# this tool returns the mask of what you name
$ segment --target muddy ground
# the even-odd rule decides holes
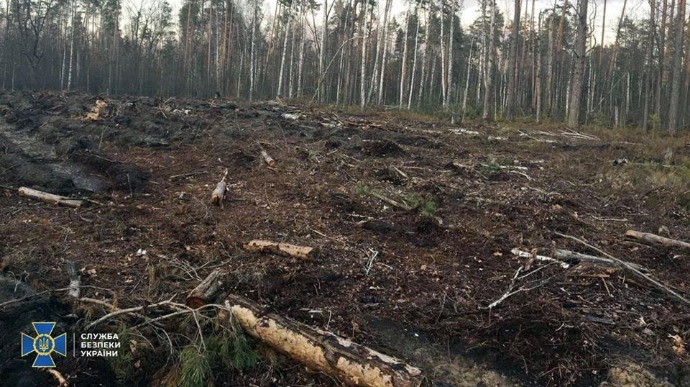
[[[558,263],[514,256],[513,248],[550,257],[557,248],[601,256],[598,252],[562,235],[575,236],[622,260],[645,267],[649,277],[690,299],[690,250],[642,243],[623,236],[630,229],[690,241],[690,139],[620,130],[568,131],[555,125],[457,126],[427,117],[382,111],[363,113],[295,104],[141,98],[104,98],[109,105],[93,120],[85,118],[96,104],[96,95],[45,93],[0,93],[0,267],[5,278],[0,303],[34,292],[64,288],[69,282],[64,262],[75,261],[85,286],[82,296],[127,308],[173,298],[179,301],[216,267],[227,269],[226,292],[242,295],[279,314],[338,334],[423,368],[426,386],[523,385],[527,386],[662,385],[690,386],[690,306],[649,281],[613,265],[573,260],[566,269]],[[175,316],[154,327],[141,326],[141,317],[122,315],[100,324],[100,330],[124,332],[135,343],[120,361],[58,359],[58,368],[74,385],[176,385],[181,383],[180,348],[200,344],[193,318]],[[70,299],[62,291],[0,307],[0,330],[10,338],[40,317],[57,320],[64,331],[77,331],[110,311],[107,306]],[[312,372],[250,339],[248,349],[260,359],[239,370],[212,364],[214,385],[340,385],[338,379]],[[322,254],[314,261],[244,252],[242,245],[254,238],[318,247]],[[88,200],[80,209],[53,206],[17,195],[20,185]],[[7,354],[0,358],[0,370],[18,384],[30,385],[48,374],[26,374],[30,364]],[[228,196],[222,208],[209,203],[212,189],[228,169]],[[269,168],[259,154],[266,150],[278,163]],[[166,314],[171,310],[144,310],[149,319]],[[18,352],[18,343],[5,344],[2,353]],[[26,310],[46,310],[24,321]],[[211,323],[201,326],[205,334],[214,335]]]

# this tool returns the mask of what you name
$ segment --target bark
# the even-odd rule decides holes
[[[284,33],[284,37],[282,50],[280,67],[279,74],[278,85],[276,97],[277,99],[282,97],[283,88],[282,87],[284,78],[283,73],[284,75],[285,62],[286,60],[287,46],[291,20],[287,10],[285,17],[288,19],[286,25]]]
[[[319,74],[324,74],[325,68],[325,54],[326,46],[328,31],[328,0],[324,0],[323,28],[321,39],[321,43],[319,53]],[[320,101],[325,102],[325,93],[323,89],[319,87],[319,95]]]
[[[79,208],[84,203],[80,200],[77,200],[58,195],[48,193],[32,189],[25,187],[20,187],[18,190],[19,195],[27,197],[48,203],[58,205],[75,208]]]
[[[249,252],[269,253],[309,260],[317,258],[319,254],[319,249],[310,247],[300,246],[285,243],[281,243],[261,240],[252,240],[243,246],[244,249]]]
[[[659,32],[659,68],[656,91],[655,112],[659,121],[661,121],[663,117],[662,112],[662,101],[664,97],[662,86],[664,82],[665,63],[666,53],[665,49],[666,45],[666,25],[668,4],[668,0],[663,0],[661,12],[661,22]]]
[[[421,385],[422,375],[420,370],[392,357],[337,336],[333,333],[321,330],[275,314],[270,314],[257,304],[243,297],[231,295],[227,297],[225,303],[244,330],[249,334],[310,368],[341,379],[348,385],[392,387],[416,387]]]
[[[260,154],[262,158],[267,165],[271,167],[275,167],[277,163],[265,150],[261,150],[261,152]]]
[[[415,39],[413,53],[413,62],[412,69],[410,77],[410,83],[408,95],[407,109],[410,110],[411,106],[414,88],[416,68],[417,68],[417,59],[418,55],[417,54],[418,47],[419,27],[420,24],[419,19],[419,9],[418,5],[415,9],[415,13],[417,24],[416,22]]]
[[[367,6],[368,2],[363,1],[361,6],[362,6],[361,40],[361,53],[360,76],[360,109],[364,110],[366,103],[366,52],[368,37],[367,30]]]
[[[581,104],[581,98],[584,82],[584,74],[586,62],[586,43],[588,26],[587,25],[587,16],[588,0],[579,0],[577,18],[578,22],[577,31],[574,56],[575,54],[573,73],[570,89],[571,90],[567,123],[570,128],[575,128],[579,126],[579,116]]]
[[[680,95],[680,88],[682,77],[683,68],[682,64],[683,52],[684,29],[685,19],[684,20],[686,0],[679,0],[676,18],[674,42],[673,70],[671,88],[670,106],[669,110],[668,127],[668,131],[671,136],[675,136],[678,130]]]
[[[409,23],[410,15],[408,10],[405,17],[405,25],[404,44],[403,53],[401,61],[400,87],[399,94],[399,108],[402,109],[405,92],[405,78],[407,70],[407,55],[408,51],[409,29]]]
[[[253,96],[255,84],[255,70],[256,54],[255,50],[256,46],[256,30],[258,27],[258,10],[259,6],[257,1],[254,9],[252,21],[250,24],[251,26],[251,32],[250,55],[250,71],[249,94],[249,101],[253,101]]]
[[[441,97],[445,110],[445,103],[447,92],[446,85],[446,52],[445,41],[444,28],[445,24],[444,17],[444,1],[441,1],[440,12],[440,40],[441,62],[441,88],[442,92]],[[433,91],[433,84],[431,87]]]
[[[428,55],[430,47],[430,29],[431,23],[430,23],[433,6],[433,0],[430,0],[428,6],[429,7],[426,14],[425,38],[424,52],[423,52],[421,73],[420,76],[420,83],[417,100],[417,108],[420,107],[423,94],[424,90],[424,86],[426,78],[426,71],[428,59]]]
[[[300,5],[300,19],[301,23],[300,30],[301,34],[300,38],[299,53],[298,57],[297,82],[297,98],[302,97],[303,93],[303,71],[304,65],[305,43],[306,38],[305,29],[305,23],[306,19],[305,14],[305,5],[303,0]]]
[[[383,103],[384,90],[384,86],[386,63],[388,48],[388,39],[389,41],[388,32],[389,31],[388,24],[392,1],[393,0],[386,0],[384,15],[383,29],[384,29],[382,49],[382,54],[381,67],[379,79],[378,94],[377,102],[379,105]]]
[[[185,304],[191,308],[197,309],[213,301],[215,297],[217,297],[222,290],[223,283],[221,279],[225,276],[225,272],[221,269],[215,269],[201,282],[194,288],[186,298]]]
[[[465,86],[463,94],[462,110],[461,123],[464,122],[467,108],[467,99],[469,91],[470,78],[472,65],[472,60],[474,41],[474,37],[470,44],[470,48],[468,56],[467,67],[467,73]]]
[[[493,112],[493,103],[492,105],[493,94],[494,62],[496,57],[495,52],[495,24],[496,4],[496,0],[487,0],[491,2],[490,12],[491,12],[490,18],[488,50],[485,75],[485,89],[484,100],[483,119],[487,121],[492,121],[494,117]]]
[[[515,107],[518,64],[519,60],[518,56],[519,44],[520,18],[521,8],[521,0],[515,0],[513,25],[511,39],[511,45],[508,62],[508,83],[507,88],[506,117],[508,120],[512,120],[515,114]]]
[[[649,233],[646,233],[633,230],[628,230],[625,235],[636,239],[651,243],[660,244],[669,247],[678,247],[688,249],[690,249],[690,243],[678,240],[672,239]]]
[[[452,82],[453,60],[453,51],[454,29],[455,10],[456,4],[456,0],[451,0],[452,2],[450,16],[449,38],[448,49],[448,61],[447,70],[444,80],[446,84],[446,92],[443,104],[445,110],[447,111],[449,107],[450,97],[452,93]]]

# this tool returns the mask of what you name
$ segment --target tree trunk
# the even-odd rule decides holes
[[[325,54],[326,46],[328,31],[328,0],[324,0],[323,29],[321,37],[321,42],[319,54],[319,75],[324,74],[325,68]],[[319,87],[319,98],[321,102],[325,102],[326,100],[325,88]]]
[[[419,9],[418,5],[415,9],[415,13],[417,24],[416,22],[415,39],[413,53],[413,62],[412,69],[410,77],[410,85],[408,95],[407,109],[410,110],[411,106],[414,88],[416,68],[417,68],[417,56],[418,58],[417,52],[418,46],[419,26],[420,22],[419,21]]]
[[[450,98],[452,91],[452,82],[453,60],[453,51],[454,29],[454,21],[456,8],[456,0],[451,0],[450,21],[449,33],[448,54],[448,59],[447,71],[445,75],[446,90],[445,97],[443,103],[444,110],[448,111],[449,107]]]
[[[386,61],[388,49],[388,22],[391,8],[392,0],[386,0],[384,15],[383,29],[384,29],[383,35],[382,54],[381,67],[379,79],[378,94],[377,102],[380,106],[383,102],[384,90],[384,81],[385,77]]]
[[[515,114],[516,88],[517,83],[518,61],[519,40],[520,24],[521,0],[515,0],[514,11],[514,16],[511,40],[511,47],[508,62],[508,77],[506,111],[505,114],[507,120],[512,120]]]
[[[672,78],[670,104],[668,123],[668,133],[674,137],[677,133],[678,128],[680,93],[680,88],[683,72],[682,60],[683,56],[683,48],[684,30],[685,18],[684,20],[686,0],[678,0],[678,7],[676,19],[674,42],[673,71]]]
[[[430,23],[433,5],[433,0],[429,0],[428,9],[426,15],[425,38],[424,50],[422,60],[422,65],[419,85],[420,83],[417,99],[417,108],[419,109],[422,100],[426,75],[427,64],[428,60],[428,55],[430,47],[430,29],[431,23]]]
[[[408,10],[405,17],[405,25],[404,44],[403,53],[401,61],[400,87],[399,94],[399,109],[403,109],[403,103],[405,92],[405,78],[407,70],[407,55],[408,51],[409,29],[409,22],[410,18],[409,9]]]
[[[363,0],[361,4],[362,10],[361,35],[361,54],[360,77],[360,109],[364,110],[366,103],[366,64],[367,42],[368,41],[367,16],[368,15],[367,10],[368,2]]]
[[[495,52],[495,27],[496,5],[496,0],[487,0],[491,2],[490,12],[491,12],[490,18],[488,50],[485,75],[485,88],[483,112],[483,119],[487,121],[492,121],[494,117],[492,104],[493,94],[494,62],[496,57]]]
[[[284,72],[286,57],[289,32],[291,21],[289,14],[289,10],[286,10],[284,16],[287,20],[285,27],[283,44],[281,58],[278,84],[276,96],[277,99],[282,97],[283,88]]]
[[[587,16],[588,0],[579,0],[577,16],[578,23],[577,26],[577,33],[574,53],[575,57],[572,80],[570,88],[570,99],[567,123],[570,128],[575,128],[579,126],[579,115],[581,103],[581,96],[583,88],[584,73],[586,62],[586,48],[587,32],[588,28],[587,23]]]

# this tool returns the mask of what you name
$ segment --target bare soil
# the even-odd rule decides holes
[[[623,260],[645,266],[652,277],[690,299],[690,251],[645,244],[624,237],[628,228],[690,241],[690,140],[629,131],[584,130],[578,133],[553,126],[458,126],[425,117],[383,111],[359,113],[310,105],[142,98],[106,98],[109,107],[97,121],[83,118],[95,105],[95,95],[44,93],[0,93],[0,267],[7,278],[25,283],[37,291],[63,288],[69,283],[64,261],[75,261],[82,272],[82,283],[113,291],[84,290],[84,295],[113,302],[122,308],[157,302],[175,295],[178,302],[216,266],[228,269],[228,292],[244,295],[280,314],[336,333],[423,368],[429,385],[479,385],[592,386],[608,381],[620,385],[610,371],[632,363],[654,382],[690,387],[690,307],[645,280],[617,267],[573,261],[567,270],[556,263],[527,260],[510,254],[513,248],[549,256],[555,248],[602,255],[557,233],[578,237]],[[166,340],[153,336],[150,351],[132,355],[139,365],[116,379],[104,365],[66,359],[57,367],[77,385],[92,385],[94,374],[101,383],[158,384],[175,362],[166,357]],[[340,381],[315,373],[259,348],[266,355],[258,368],[240,373],[217,368],[214,385],[338,385]],[[321,248],[316,261],[245,253],[240,246],[254,238]],[[74,210],[17,196],[19,185],[89,200],[88,206]],[[105,308],[75,304],[56,294],[53,302],[67,302],[64,314],[76,313],[78,320],[64,323],[76,328],[109,312]],[[211,192],[227,168],[229,189],[223,208],[210,204]],[[131,318],[108,323],[113,330],[141,323]],[[278,162],[272,169],[259,157],[262,148]],[[0,328],[12,319],[11,312],[0,310]],[[510,290],[518,291],[488,310],[488,306]],[[412,209],[398,208],[376,197],[381,195]],[[168,324],[172,333],[182,324]],[[663,159],[669,146],[673,157]],[[151,310],[150,317],[166,313]]]

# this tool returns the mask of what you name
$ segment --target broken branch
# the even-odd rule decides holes
[[[25,187],[20,187],[18,190],[19,195],[27,197],[41,201],[51,204],[60,205],[73,208],[78,208],[84,203],[80,200],[72,199],[58,195],[53,194],[40,191]]]

